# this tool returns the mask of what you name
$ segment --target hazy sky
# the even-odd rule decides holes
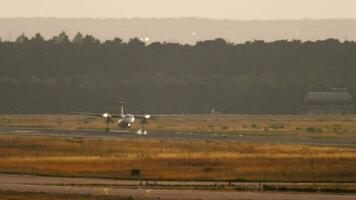
[[[69,18],[73,17],[78,18],[84,17],[101,18],[119,18],[142,17],[197,17],[226,19],[257,19],[261,20],[266,19],[295,19],[310,18],[314,19],[327,18],[356,18],[356,0],[0,0],[0,17],[64,17]]]

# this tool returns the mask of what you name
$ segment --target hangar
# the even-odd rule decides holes
[[[322,114],[343,115],[348,115],[353,113],[352,110],[353,109],[352,102],[352,97],[346,88],[334,88],[330,90],[332,91],[325,92],[311,91],[307,93],[304,99],[305,111],[306,114]]]

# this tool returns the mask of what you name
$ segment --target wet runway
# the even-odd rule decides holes
[[[350,138],[344,138],[340,137],[336,138],[320,137],[316,137],[311,134],[310,137],[306,136],[290,135],[282,135],[282,134],[266,136],[267,135],[249,134],[245,135],[239,134],[229,134],[199,133],[177,133],[150,132],[146,135],[137,135],[135,131],[121,131],[113,130],[109,132],[94,130],[53,130],[21,128],[0,128],[0,134],[15,134],[22,135],[57,136],[81,137],[102,138],[110,138],[133,139],[150,139],[173,140],[186,140],[213,141],[220,142],[227,141],[241,143],[252,143],[275,144],[300,144],[307,145],[330,146],[349,147],[356,148],[356,137]]]

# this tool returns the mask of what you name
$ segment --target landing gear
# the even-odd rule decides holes
[[[105,131],[108,132],[110,131],[110,123],[114,122],[110,119],[112,118],[107,118],[109,119],[106,119],[105,123],[106,121],[106,127]]]
[[[144,130],[140,129],[136,132],[137,134],[138,135],[147,135],[147,130]]]
[[[109,124],[111,122],[107,121],[106,122],[106,126],[105,131],[108,132],[110,131]]]
[[[136,132],[138,136],[139,135],[147,135],[147,130],[145,130],[145,125],[147,122],[147,120],[146,119],[142,119],[141,122],[141,128]]]

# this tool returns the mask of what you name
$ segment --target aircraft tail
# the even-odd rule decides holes
[[[122,104],[120,104],[120,114],[122,118],[124,115],[124,105]]]

